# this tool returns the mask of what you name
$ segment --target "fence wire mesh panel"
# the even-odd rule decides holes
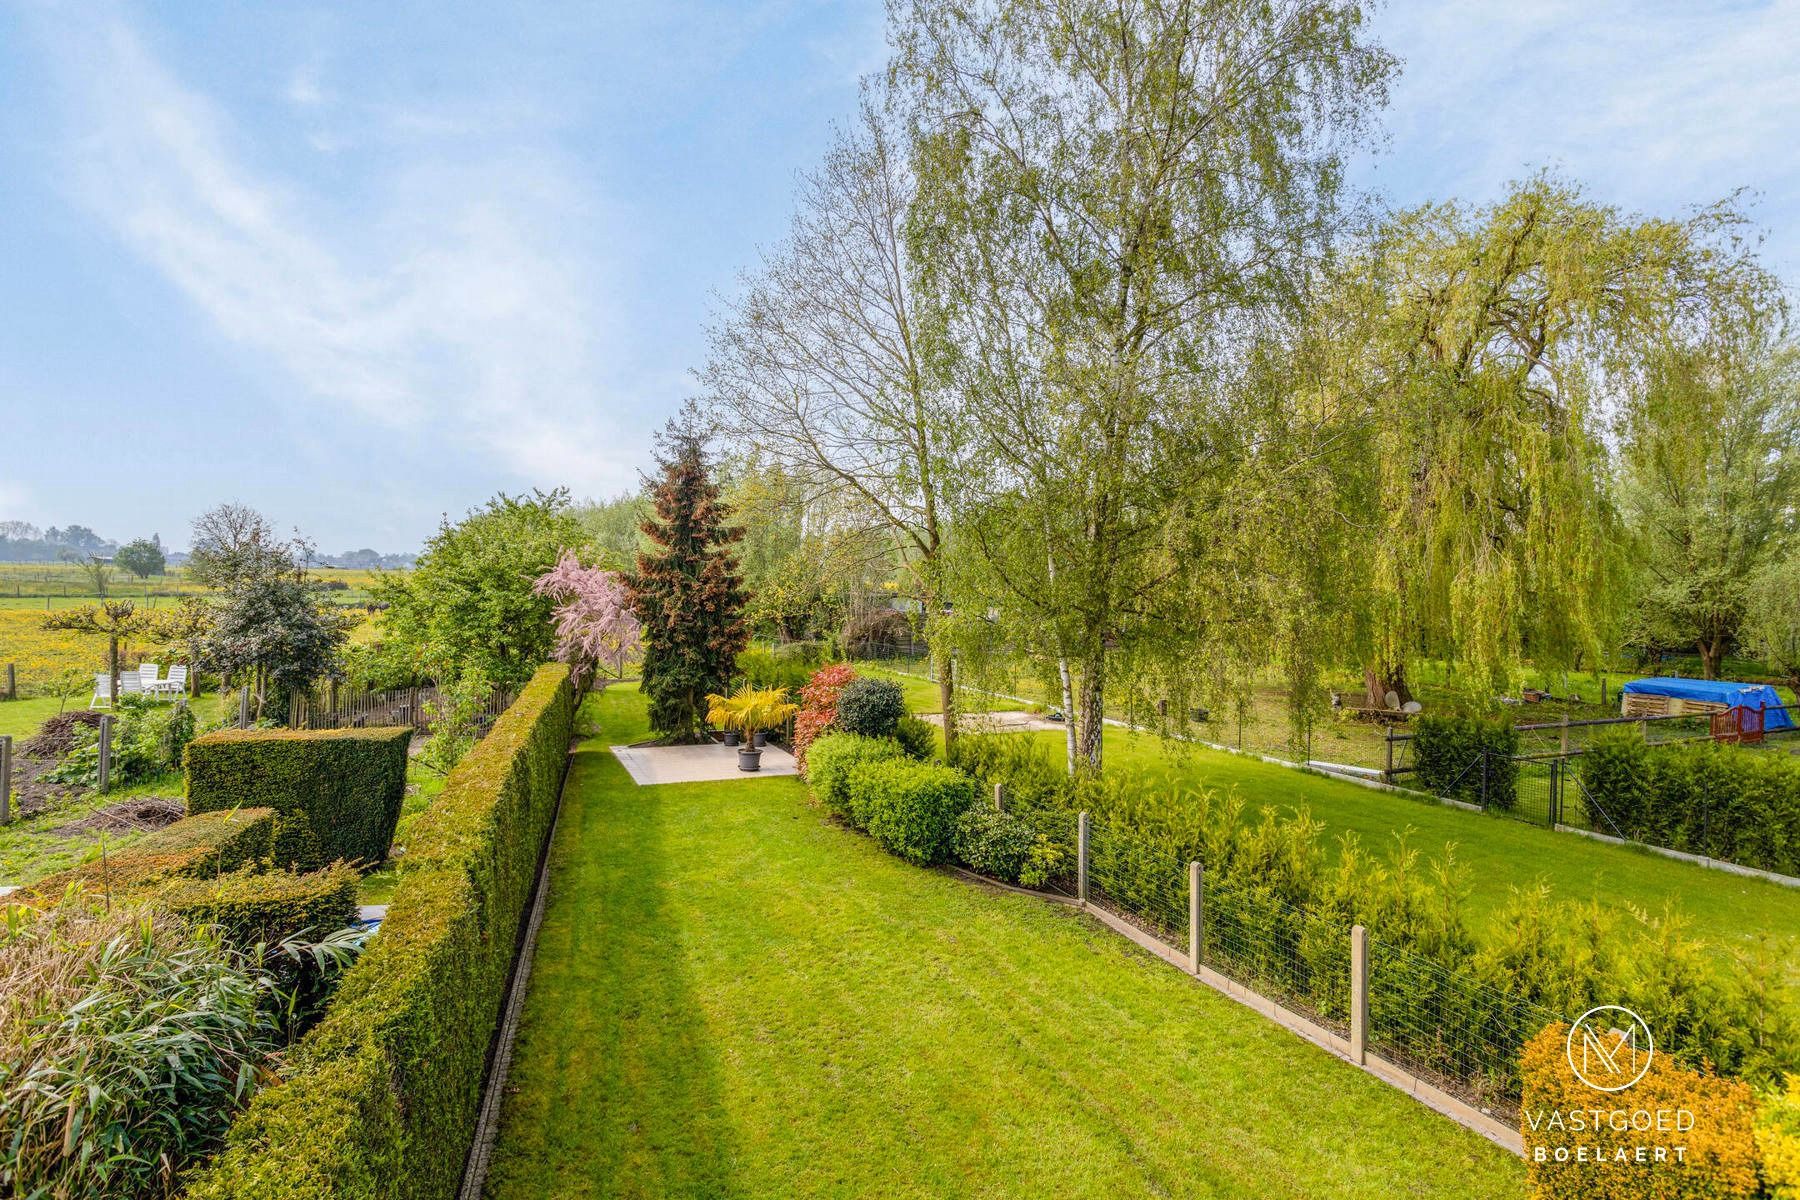
[[[1285,902],[1273,888],[1240,884],[1209,886],[1204,889],[1202,904],[1202,962],[1223,975],[1342,1036],[1348,1033],[1351,957],[1351,925],[1347,922],[1301,910]]]
[[[1462,972],[1449,970],[1421,954],[1371,934],[1368,939],[1369,1049],[1445,1091],[1489,1111],[1510,1116],[1516,1114],[1521,1090],[1519,1054],[1527,1041],[1562,1015],[1525,999],[1487,985]]]
[[[312,730],[409,726],[418,730],[428,730],[438,711],[439,697],[435,686],[379,690],[349,688],[327,682],[291,694],[287,722],[288,728]],[[476,717],[477,731],[484,733],[517,696],[511,688],[495,688],[483,702]]]
[[[1188,915],[1187,856],[1172,840],[1155,839],[1096,818],[1090,826],[1088,872],[1090,898],[1105,904],[1173,948],[1186,949]]]

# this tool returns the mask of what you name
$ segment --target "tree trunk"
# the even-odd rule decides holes
[[[1078,751],[1085,766],[1097,773],[1102,767],[1104,718],[1105,664],[1103,649],[1096,649],[1087,656],[1080,683]]]
[[[1697,647],[1701,659],[1703,677],[1708,680],[1715,680],[1719,678],[1720,667],[1724,651],[1723,638],[1713,637],[1699,640]]]
[[[957,718],[955,694],[955,661],[951,654],[934,651],[940,699],[940,709],[943,719],[944,742],[946,755],[954,744],[957,733]]]
[[[1071,672],[1066,655],[1058,655],[1058,666],[1062,711],[1064,719],[1066,750],[1066,771],[1071,776],[1075,775],[1078,756],[1076,720]]]
[[[1407,683],[1404,664],[1376,663],[1365,667],[1365,702],[1368,707],[1382,709],[1404,705],[1413,698]],[[1386,697],[1391,690],[1398,699],[1398,704],[1390,707]]]

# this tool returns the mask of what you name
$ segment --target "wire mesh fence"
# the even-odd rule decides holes
[[[1484,984],[1463,971],[1452,970],[1415,951],[1371,932],[1368,941],[1369,1049],[1445,1091],[1491,1111],[1514,1111],[1520,1095],[1520,1052],[1527,1041],[1561,1015],[1524,998]]]
[[[1351,998],[1351,923],[1340,918],[1301,910],[1286,902],[1274,889],[1252,885],[1205,886],[1201,899],[1202,925],[1201,962],[1236,982],[1344,1037],[1348,1033]]]

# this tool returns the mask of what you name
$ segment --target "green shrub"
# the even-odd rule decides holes
[[[815,741],[809,752],[807,781],[815,798],[832,815],[847,819],[851,817],[850,798],[848,782],[850,771],[861,764],[901,757],[905,753],[900,743],[890,738],[872,738],[846,733],[833,733]]]
[[[261,808],[218,811],[186,817],[149,835],[120,852],[44,878],[31,885],[25,899],[52,902],[75,883],[95,892],[130,890],[172,877],[215,875],[269,859],[273,845],[277,818],[271,809]]]
[[[109,786],[122,788],[181,768],[184,747],[193,740],[196,726],[192,710],[185,704],[158,705],[141,699],[122,697],[114,719]],[[48,780],[90,789],[99,785],[99,727],[82,722],[70,726],[66,737],[70,745],[61,762],[44,776]]]
[[[892,737],[906,713],[903,690],[897,682],[864,676],[853,679],[844,688],[837,700],[836,728],[844,732],[873,737]]]
[[[387,856],[404,797],[410,728],[306,731],[221,731],[201,736],[186,748],[187,798],[190,813],[249,806],[269,807],[280,815],[275,848],[276,865],[314,869],[339,859],[353,863],[379,863]]]
[[[960,734],[947,755],[949,762],[978,780],[983,795],[990,795],[995,784],[1003,785],[1008,811],[1031,812],[1073,809],[1075,786],[1066,769],[1038,739],[1005,734]]]
[[[293,1050],[285,1084],[262,1092],[230,1132],[225,1148],[189,1187],[190,1200],[295,1200],[328,1196],[353,1200],[419,1200],[454,1195],[472,1138],[485,1070],[527,905],[562,781],[574,719],[574,699],[566,666],[544,666],[487,735],[447,778],[443,791],[409,833],[407,864],[379,936],[343,982],[323,1020]]]
[[[1577,761],[1593,827],[1603,833],[1637,836],[1624,830],[1642,830],[1655,785],[1650,749],[1637,728],[1615,728],[1605,730],[1593,738]]]
[[[736,661],[737,672],[750,687],[757,690],[777,688],[790,692],[798,692],[808,681],[814,668],[803,655],[781,654],[761,649],[751,649],[738,654]]]
[[[865,829],[876,842],[891,853],[921,865],[933,865],[950,857],[957,819],[974,801],[974,782],[956,768],[898,758],[858,765],[848,775],[852,820]]]
[[[1450,797],[1509,811],[1517,801],[1517,767],[1512,758],[1518,751],[1518,735],[1510,721],[1465,716],[1419,718],[1412,744],[1419,786],[1435,795]]]
[[[359,877],[354,869],[341,863],[311,873],[241,870],[210,877],[180,876],[161,887],[155,894],[155,903],[196,923],[219,926],[229,942],[244,948],[276,944],[291,938],[319,939],[350,923],[356,915]]]
[[[922,761],[932,758],[937,750],[937,727],[926,721],[911,715],[906,715],[900,719],[894,734],[908,757]]]
[[[951,847],[955,858],[976,872],[1010,883],[1017,883],[1030,862],[1037,835],[1029,822],[1018,815],[997,810],[984,804],[973,804],[957,819]]]

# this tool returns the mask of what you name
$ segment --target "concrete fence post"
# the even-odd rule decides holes
[[[1077,876],[1078,900],[1085,905],[1089,897],[1088,867],[1089,861],[1090,827],[1090,819],[1087,811],[1081,811],[1078,820],[1078,872]]]
[[[1349,1030],[1351,1060],[1359,1066],[1366,1064],[1366,1046],[1368,1027],[1368,972],[1366,927],[1357,923],[1351,929],[1351,955],[1350,978],[1351,988]]]
[[[1200,861],[1190,861],[1188,869],[1189,901],[1189,956],[1191,972],[1197,976],[1200,972],[1203,960],[1203,869]]]
[[[993,804],[996,812],[1004,812],[1003,806],[1005,786],[1004,783],[996,782],[994,786]]]
[[[12,774],[12,737],[8,735],[0,735],[0,825],[9,824],[12,818],[11,809]]]
[[[113,720],[111,714],[103,714],[99,721],[98,744],[98,791],[103,794],[109,790],[111,769],[113,726]]]

